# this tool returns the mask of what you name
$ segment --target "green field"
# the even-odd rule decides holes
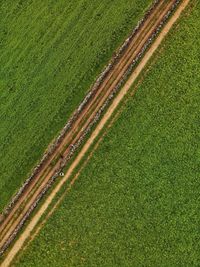
[[[169,35],[157,54],[158,58],[149,71],[134,98],[130,98],[123,112],[102,143],[70,192],[37,237],[24,253],[16,265],[21,267],[42,266],[148,266],[156,267],[165,266],[185,267],[199,266],[200,258],[200,242],[199,233],[200,217],[199,213],[200,207],[199,197],[200,187],[200,93],[199,89],[200,81],[200,62],[199,57],[200,37],[199,33],[200,23],[200,4],[194,0],[179,22]]]
[[[51,140],[55,137],[62,128],[71,114],[83,98],[86,92],[114,51],[123,41],[133,28],[144,13],[151,1],[128,0],[124,1],[117,0],[101,1],[78,0],[68,1],[60,0],[56,1],[8,0],[0,3],[1,16],[0,25],[0,103],[0,212],[28,175],[33,167],[39,159]]]

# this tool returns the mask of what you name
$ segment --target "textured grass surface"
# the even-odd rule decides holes
[[[199,26],[200,5],[193,1],[194,9],[189,8],[178,24],[170,34],[164,44],[159,57],[140,86],[134,98],[129,101],[123,113],[117,121],[75,184],[71,191],[37,237],[27,249],[16,266],[130,266],[199,266],[200,258],[199,224],[200,226],[199,203],[200,177],[200,93],[199,89],[200,81],[200,70],[199,49],[200,45]]]
[[[1,13],[0,26],[0,62],[1,66],[0,75],[0,211],[27,176],[31,169],[36,163],[49,143],[63,126],[72,112],[80,102],[94,80],[104,65],[109,59],[114,51],[121,43],[142,16],[151,0],[139,1],[140,0],[114,1],[98,1],[80,0],[66,1],[62,0],[54,1],[32,1],[7,0],[0,3]]]

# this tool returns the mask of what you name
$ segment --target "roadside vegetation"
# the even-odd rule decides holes
[[[157,54],[157,59],[155,63],[148,67],[148,74],[138,88],[136,95],[128,101],[124,110],[76,182],[70,192],[36,238],[19,259],[15,266],[130,266],[198,266],[200,261],[199,225],[200,221],[199,210],[200,170],[200,95],[199,91],[200,77],[199,49],[200,45],[199,26],[200,4],[193,0],[181,19],[171,32]]]
[[[136,0],[118,1],[96,1],[82,0],[66,1],[62,0],[54,1],[35,1],[31,0],[25,1],[13,1],[9,0],[0,2],[1,13],[0,28],[0,62],[1,66],[0,75],[0,192],[0,212],[8,202],[11,197],[17,190],[41,157],[48,145],[62,128],[71,114],[83,98],[92,83],[110,58],[114,51],[123,41],[143,15],[151,0],[140,1]]]

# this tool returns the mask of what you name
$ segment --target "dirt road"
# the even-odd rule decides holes
[[[28,236],[39,220],[41,216],[45,211],[59,190],[69,177],[84,155],[91,145],[98,134],[107,122],[118,105],[147,62],[159,45],[167,33],[179,16],[181,12],[189,2],[189,0],[184,0],[181,4],[176,12],[164,28],[159,36],[146,54],[125,85],[120,91],[96,128],[76,158],[72,163],[65,176],[58,184],[28,225],[23,234],[19,238],[3,263],[2,266],[9,266],[12,259],[23,244]],[[89,109],[83,114],[87,114],[87,118],[84,117],[86,123],[82,122],[81,127],[76,126],[70,136],[76,142],[81,136],[81,135],[91,122],[95,115],[108,98],[104,95],[109,95],[107,91],[112,92],[115,88],[117,79],[121,80],[124,75],[136,56],[145,44],[144,40],[137,35],[138,44],[136,47],[132,43],[134,50],[128,49],[128,54],[125,53],[126,58],[123,59],[117,67],[111,77],[115,77],[110,84],[108,88],[104,85],[102,90],[99,96],[100,100],[92,104],[90,102],[90,108],[93,104],[93,111]],[[46,171],[47,176],[43,175],[44,179],[39,184],[31,196],[28,195],[28,199],[24,204],[22,212],[17,217],[15,213],[18,209],[10,216],[11,222],[7,221],[8,225],[7,230],[2,232],[3,236],[1,244],[3,245],[5,242],[17,227],[23,218],[24,215],[37,198],[37,197],[56,169],[50,170],[50,172]],[[148,40],[159,24],[160,20],[168,11],[174,1],[163,4],[167,1],[160,1],[160,6],[157,6],[156,12],[148,23],[144,28],[148,27],[148,32],[142,31],[144,38],[146,35]],[[66,156],[69,151],[68,145],[64,153]],[[56,168],[59,166],[56,163]],[[128,66],[128,62],[130,62]]]

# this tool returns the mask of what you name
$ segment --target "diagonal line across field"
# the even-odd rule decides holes
[[[147,49],[152,41],[156,36],[164,23],[180,1],[169,1],[161,0],[155,2],[143,21],[128,41],[122,50],[120,50],[114,62],[102,81],[95,88],[90,95],[89,101],[80,108],[81,112],[76,113],[73,120],[70,122],[70,126],[60,142],[30,181],[23,189],[13,205],[3,219],[0,226],[0,254],[2,254],[12,241],[41,198],[48,189],[59,174],[62,169],[68,162],[76,150],[85,139],[87,134],[91,131],[92,127],[99,119],[105,109],[130,73],[137,62]],[[105,124],[121,100],[116,97],[114,101],[107,112],[107,117],[104,116],[95,130],[93,135],[97,134]],[[74,168],[75,161],[84,153],[85,145],[70,167],[66,176],[61,180],[56,188],[57,192],[61,187],[69,175],[70,170]],[[53,198],[51,194],[44,205],[42,213],[47,207]],[[129,80],[121,97],[123,97],[131,85]],[[139,65],[135,70],[135,77],[131,83],[132,83],[142,69],[138,70]],[[94,139],[90,138],[87,143],[86,152]],[[189,1],[182,1],[184,3]]]

